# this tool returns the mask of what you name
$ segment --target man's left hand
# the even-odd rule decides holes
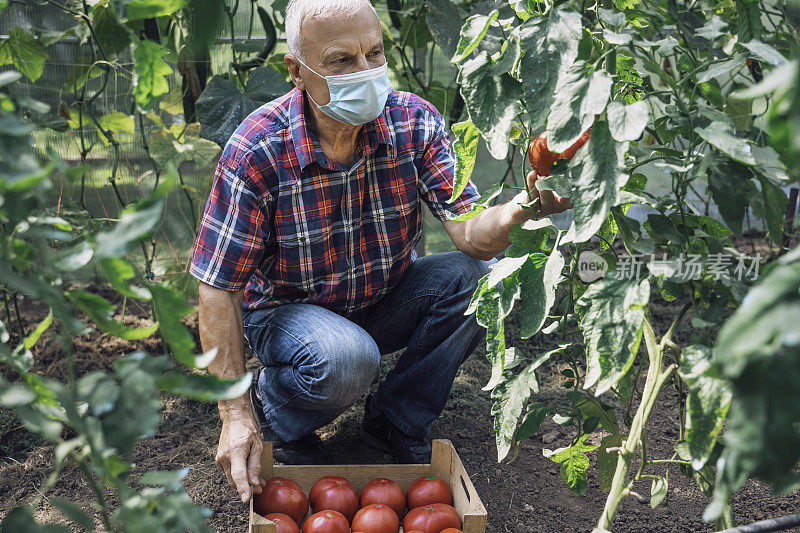
[[[562,197],[550,190],[545,190],[541,191],[536,188],[535,184],[539,177],[533,169],[527,174],[526,178],[528,187],[531,192],[532,199],[529,197],[527,191],[522,191],[516,195],[513,201],[519,204],[526,204],[533,200],[539,199],[532,208],[520,208],[525,212],[522,216],[523,220],[535,219],[564,211],[573,207],[571,199],[567,197]]]

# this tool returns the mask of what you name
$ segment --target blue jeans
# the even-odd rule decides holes
[[[485,336],[485,329],[478,325],[474,314],[463,315],[479,282],[497,258],[486,262],[455,251],[424,256],[415,260],[395,287],[375,304],[349,314],[340,314],[314,304],[285,304],[274,308],[243,311],[244,333],[249,345],[265,367],[258,382],[258,392],[264,404],[264,415],[270,427],[284,441],[295,440],[330,422],[354,404],[379,378],[381,356],[405,348],[396,365],[378,386],[376,405],[387,419],[405,433],[423,439],[444,408],[458,369]]]

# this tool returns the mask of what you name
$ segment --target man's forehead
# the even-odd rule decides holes
[[[354,53],[363,48],[371,48],[383,42],[382,29],[379,21],[371,10],[363,9],[351,17],[340,18],[333,16],[318,16],[304,20],[301,28],[307,56],[319,58],[326,54],[337,51]]]

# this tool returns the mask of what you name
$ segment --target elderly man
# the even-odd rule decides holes
[[[524,191],[507,204],[493,206],[466,222],[449,221],[446,215],[465,213],[480,195],[472,183],[450,204],[455,160],[442,116],[431,104],[416,95],[392,90],[387,71],[381,24],[369,0],[290,0],[285,14],[289,52],[284,58],[296,88],[259,108],[244,120],[223,150],[195,244],[190,272],[200,280],[200,332],[203,349],[220,348],[208,371],[220,376],[235,377],[245,373],[244,339],[262,363],[249,396],[218,403],[222,427],[216,460],[243,501],[261,490],[260,467],[261,439],[272,440],[276,459],[289,463],[322,463],[328,460],[315,430],[333,420],[361,397],[379,379],[381,355],[405,348],[397,363],[367,400],[360,435],[366,444],[388,451],[398,462],[429,463],[431,450],[428,432],[446,404],[457,370],[485,335],[473,316],[464,315],[479,279],[487,273],[495,255],[507,247],[510,227],[534,216],[520,205],[531,200]],[[421,234],[422,202],[441,221],[458,250],[417,258],[413,249]],[[542,215],[571,208],[570,200],[539,192]],[[527,176],[531,188],[537,176]]]

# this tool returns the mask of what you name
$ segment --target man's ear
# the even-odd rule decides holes
[[[305,90],[305,84],[299,74],[300,63],[296,60],[294,54],[285,54],[284,59],[289,71],[292,80],[296,87],[300,90]]]

